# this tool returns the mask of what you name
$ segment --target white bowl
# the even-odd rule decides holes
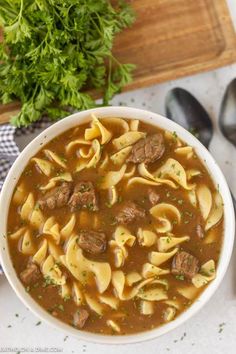
[[[125,107],[105,107],[85,111],[74,114],[56,123],[45,130],[27,146],[14,163],[5,181],[0,197],[0,213],[1,217],[0,230],[0,253],[2,266],[10,284],[24,304],[37,316],[42,320],[47,322],[58,329],[64,330],[67,334],[75,336],[79,339],[98,343],[109,344],[128,344],[153,339],[168,332],[182,324],[200,310],[212,296],[218,287],[223,278],[229,263],[233,245],[235,228],[235,219],[233,206],[230,192],[225,179],[220,169],[213,158],[208,151],[194,136],[177,124],[166,118],[154,113],[143,110]],[[164,129],[177,133],[179,137],[190,145],[194,147],[197,154],[203,161],[219,190],[223,198],[224,206],[224,238],[219,262],[218,266],[216,279],[211,282],[196,301],[191,306],[191,307],[181,314],[173,321],[158,328],[144,332],[136,334],[121,336],[112,336],[95,334],[78,330],[56,319],[34,301],[26,291],[24,287],[19,280],[16,274],[11,261],[6,237],[7,231],[7,224],[8,210],[12,194],[16,184],[21,174],[31,157],[37,153],[42,147],[45,144],[58,135],[71,128],[90,120],[90,113],[95,113],[100,117],[119,117],[137,119],[150,123]]]

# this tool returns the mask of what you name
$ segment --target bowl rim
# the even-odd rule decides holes
[[[128,344],[142,342],[148,340],[152,340],[178,327],[199,311],[209,300],[215,292],[222,280],[228,267],[233,248],[235,227],[235,222],[234,209],[230,192],[225,177],[214,159],[207,149],[190,133],[178,124],[158,114],[145,110],[128,107],[112,106],[114,107],[103,107],[91,109],[75,113],[57,122],[46,129],[28,144],[15,161],[10,170],[4,183],[0,196],[0,214],[2,218],[0,225],[0,260],[5,274],[11,286],[17,295],[21,300],[35,315],[55,328],[62,330],[78,339],[101,344]],[[217,270],[217,277],[207,287],[193,304],[173,321],[156,328],[147,331],[129,335],[119,335],[113,336],[81,331],[70,326],[55,318],[40,306],[26,291],[16,274],[9,254],[6,233],[8,210],[12,194],[19,177],[27,164],[30,158],[36,154],[46,144],[55,137],[67,130],[81,124],[91,120],[91,113],[95,113],[100,117],[117,117],[131,119],[139,119],[167,130],[174,132],[187,143],[193,146],[210,174],[213,180],[218,186],[222,196],[224,204],[224,233],[221,253]]]

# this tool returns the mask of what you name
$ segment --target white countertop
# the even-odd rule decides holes
[[[231,354],[236,353],[236,250],[234,250],[229,268],[225,277],[218,290],[206,306],[195,316],[182,326],[168,334],[157,339],[143,344],[120,346],[109,346],[97,345],[79,341],[71,337],[67,337],[65,333],[57,331],[43,323],[38,324],[39,320],[29,312],[16,296],[4,276],[0,276],[0,352],[22,352],[39,352],[39,348],[43,351],[60,351],[64,353],[110,354],[110,351],[114,354],[133,354],[155,353],[162,354],[166,353],[179,354],[189,353],[194,354],[219,354],[224,353]],[[178,86],[184,87],[194,94],[207,109],[215,123],[216,132],[210,148],[211,152],[218,162],[225,174],[232,189],[236,196],[236,151],[222,136],[217,127],[217,119],[220,105],[226,84],[232,79],[236,77],[236,64],[218,70],[182,79],[119,95],[113,100],[113,104],[122,104],[145,109],[164,114],[164,99],[169,89]],[[233,19],[236,27],[236,0],[228,0]]]

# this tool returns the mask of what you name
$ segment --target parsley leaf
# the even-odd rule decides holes
[[[16,126],[27,126],[38,120],[45,114],[53,120],[60,119],[72,111],[86,109],[97,106],[91,94],[86,92],[102,92],[104,104],[109,104],[110,99],[126,85],[131,82],[134,65],[120,63],[112,54],[113,43],[117,33],[132,25],[135,17],[132,8],[124,1],[118,1],[114,6],[107,0],[63,0],[33,1],[16,0],[12,1],[0,1],[0,26],[3,30],[4,40],[0,45],[0,101],[4,104],[17,100],[21,101],[21,111],[10,121]]]

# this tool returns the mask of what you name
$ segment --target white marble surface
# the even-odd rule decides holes
[[[67,337],[65,333],[56,331],[44,323],[37,325],[38,319],[28,311],[18,299],[4,277],[0,277],[0,352],[6,353],[8,348],[12,348],[12,353],[35,352],[39,347],[48,351],[52,348],[57,348],[64,353],[110,354],[110,351],[114,354],[130,354],[134,353],[141,354],[145,352],[162,354],[166,353],[179,354],[187,353],[196,354],[219,354],[224,353],[231,354],[236,353],[236,249],[232,257],[229,269],[219,289],[209,302],[196,316],[174,331],[160,338],[143,344],[121,346],[106,346],[87,343],[79,341],[71,337]],[[221,135],[217,126],[217,120],[222,96],[226,85],[232,78],[236,77],[236,64],[215,71],[190,77],[117,96],[113,101],[113,104],[122,104],[147,109],[164,115],[164,99],[169,89],[178,86],[188,89],[201,101],[211,115],[216,128],[210,150],[218,162],[225,174],[232,189],[236,196],[236,151]],[[236,0],[228,0],[231,12],[236,26]]]

